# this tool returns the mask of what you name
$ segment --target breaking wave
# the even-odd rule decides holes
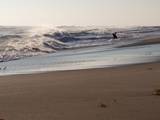
[[[124,45],[129,44],[143,40],[150,37],[155,37],[160,36],[160,28],[159,26],[153,27],[144,27],[122,28],[118,28],[96,27],[68,27],[64,26],[55,28],[35,27],[2,27],[1,25],[0,30],[0,62],[4,62],[12,60],[20,59],[25,57],[29,57],[39,55],[47,54],[69,49],[82,49],[85,47],[102,46],[102,45],[107,47],[110,46],[111,48],[121,46],[119,45]],[[118,39],[112,39],[112,33],[114,32],[118,32]]]

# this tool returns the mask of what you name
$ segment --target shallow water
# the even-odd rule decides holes
[[[74,70],[82,69],[97,68],[111,67],[115,66],[132,64],[145,63],[151,62],[158,61],[160,60],[160,44],[155,44],[157,45],[149,45],[132,47],[120,48],[115,48],[111,50],[108,50],[107,46],[92,47],[81,50],[82,49],[61,51],[56,53],[39,56],[36,56],[8,62],[1,62],[0,65],[1,69],[0,71],[0,75],[22,74],[35,73],[40,72],[53,71]]]

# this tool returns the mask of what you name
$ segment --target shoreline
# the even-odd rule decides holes
[[[41,71],[24,73],[10,74],[0,75],[0,77],[9,77],[16,76],[31,75],[37,75],[51,73],[55,72],[53,73],[60,72],[75,72],[86,71],[95,70],[99,70],[103,69],[101,70],[105,69],[109,70],[112,69],[110,70],[115,69],[121,69],[122,67],[122,69],[134,66],[148,65],[153,64],[159,64],[160,63],[159,59],[158,61],[150,62],[142,63],[128,64],[121,65],[111,66],[104,67],[92,68],[81,69],[69,70],[59,70],[51,71],[53,70],[49,71]]]
[[[149,36],[159,36],[160,32],[160,27],[137,28],[131,29],[104,28],[104,30],[99,28],[86,30],[89,28],[79,29],[73,29],[62,28],[59,32],[59,29],[52,30],[52,29],[40,30],[42,29],[23,28],[23,31],[18,34],[18,39],[16,35],[22,28],[8,29],[4,30],[4,37],[10,42],[7,44],[2,44],[2,53],[4,49],[7,55],[1,56],[1,60],[11,60],[14,58],[20,58],[24,56],[24,59],[23,59],[0,63],[0,72],[3,76],[0,75],[0,120],[160,120],[160,50],[160,38],[156,38],[141,40]],[[63,45],[63,41],[74,41],[69,44],[68,48],[78,48],[77,51],[73,49],[65,52],[58,52],[54,54],[39,55],[39,56],[25,58],[25,54],[33,56],[36,52],[41,51],[39,48],[49,51],[67,48]],[[119,30],[123,32],[122,37],[125,40],[119,41],[109,41],[106,39],[110,39],[110,32],[113,30],[117,31]],[[77,47],[88,45],[90,46],[104,44],[104,43],[111,44],[110,48],[106,46],[94,47],[88,47],[81,50]],[[45,34],[48,34],[50,38],[44,40]],[[53,41],[52,34],[55,35],[57,41]],[[28,30],[35,34],[33,35],[28,34]],[[40,44],[34,45],[36,41],[40,41]],[[8,34],[9,31],[13,32],[13,36]],[[85,40],[82,42],[76,42],[76,40]],[[8,48],[8,44],[13,44],[13,48],[12,46]],[[29,39],[29,41],[25,42],[21,41]],[[120,46],[119,48],[113,47],[114,46]],[[44,46],[44,43],[50,46]],[[17,46],[17,42],[21,42]],[[32,42],[28,46],[28,42]],[[9,73],[11,75],[3,75]],[[47,47],[49,47],[54,47],[51,49]],[[14,36],[16,41],[13,40]],[[140,41],[137,44],[136,41]],[[21,47],[18,50],[17,47]]]

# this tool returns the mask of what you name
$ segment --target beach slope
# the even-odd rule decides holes
[[[124,67],[112,68],[97,69],[85,70],[53,72],[36,74],[25,75],[5,76],[0,77],[0,119],[5,120],[160,120],[160,96],[153,95],[153,91],[156,89],[160,89],[160,63],[152,63],[148,64],[134,65]]]

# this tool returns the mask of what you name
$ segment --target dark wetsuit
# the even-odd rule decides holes
[[[118,39],[117,34],[116,32],[112,34],[114,39]]]

